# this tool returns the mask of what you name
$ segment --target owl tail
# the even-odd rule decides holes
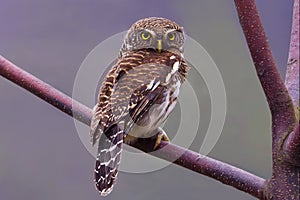
[[[99,142],[97,158],[94,172],[94,176],[95,186],[102,196],[108,195],[112,190],[117,178],[118,170],[120,163],[122,149],[123,137],[123,131],[117,125],[113,125],[100,137]]]

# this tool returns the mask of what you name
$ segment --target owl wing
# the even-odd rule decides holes
[[[124,84],[120,80],[120,85],[115,88],[111,97],[111,104],[109,110],[112,117],[108,119],[104,117],[98,121],[94,120],[92,125],[94,125],[99,132],[103,130],[103,134],[97,135],[99,137],[97,158],[96,162],[94,175],[96,188],[97,188],[101,195],[105,196],[110,193],[116,181],[121,155],[122,149],[123,137],[126,132],[125,128],[131,128],[134,123],[129,123],[129,126],[124,126],[125,122],[127,123],[130,115],[131,119],[130,122],[135,122],[150,108],[157,99],[162,91],[161,89],[166,88],[158,84],[154,85],[151,82],[140,87],[135,90],[131,89],[136,87],[128,87],[124,88],[126,82],[128,83],[124,77]],[[103,129],[103,124],[101,127],[101,123],[106,123],[106,128]],[[141,88],[145,88],[146,85],[146,90],[140,90]],[[113,118],[113,121],[107,121],[112,118]],[[132,78],[130,75],[126,78]]]
[[[94,144],[98,141],[98,148],[97,159],[95,169],[95,179],[96,187],[99,191],[101,195],[107,195],[112,189],[118,173],[118,167],[120,163],[120,156],[122,149],[123,137],[132,127],[134,123],[139,120],[162,95],[166,88],[165,86],[174,74],[178,71],[179,63],[175,56],[168,54],[167,59],[162,54],[151,56],[148,60],[136,53],[120,59],[107,75],[105,80],[102,85],[97,104],[94,109],[94,113],[92,119],[90,129],[91,142]]]
[[[130,118],[130,120],[126,120],[127,122],[125,128],[125,134],[129,133],[133,126],[137,123],[142,126],[148,124],[150,121],[148,114],[148,112],[153,105],[162,103],[163,100],[165,96],[165,94],[167,90],[167,86],[162,83],[162,82],[158,81],[153,87],[143,92],[143,94],[138,96],[132,96],[131,99],[130,103],[130,107],[128,111],[128,118]]]
[[[113,95],[114,90],[113,86],[115,85],[118,75],[120,74],[118,70],[119,66],[120,66],[118,61],[111,70],[110,70],[102,84],[97,103],[93,110],[93,114],[90,126],[90,134],[92,145],[94,145],[98,140],[98,148],[96,162],[94,172],[94,179],[95,185],[97,189],[102,196],[106,196],[111,192],[116,181],[121,156],[123,139],[123,129],[120,128],[120,124],[116,123],[112,111],[112,103],[111,99]]]
[[[98,118],[97,117],[96,113],[98,106],[99,108],[98,103],[94,106],[94,107],[92,111],[92,117],[90,127],[90,137],[92,145],[94,145],[99,137],[100,136],[96,136],[97,133],[96,133],[99,128],[100,119]]]
[[[182,72],[181,70],[186,68],[186,62],[178,55],[168,52],[144,56],[150,52],[140,51],[120,59],[112,68],[107,75],[105,80],[102,85],[97,104],[94,108],[94,112],[90,127],[90,131],[91,143],[94,145],[105,131],[107,129],[111,126],[131,117],[134,122],[146,111],[145,108],[150,108],[153,101],[159,96],[155,96],[162,93],[165,88],[166,83],[169,81],[171,76],[178,72],[183,75],[178,77],[183,80],[186,72]],[[128,133],[130,126],[128,126],[126,132]]]
[[[112,125],[113,120],[110,107],[110,97],[113,92],[113,86],[116,82],[116,78],[115,78],[118,74],[118,62],[117,62],[108,73],[106,77],[101,86],[98,98],[98,103],[94,106],[93,111],[93,113],[90,126],[90,140],[93,146],[98,141],[105,130]]]

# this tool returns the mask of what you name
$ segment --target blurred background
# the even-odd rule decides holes
[[[229,163],[265,178],[271,176],[271,149],[270,116],[262,90],[255,73],[237,17],[233,0],[187,1],[176,0],[172,1],[105,0],[101,1],[91,0],[55,0],[51,1],[25,0],[2,0],[0,6],[0,53],[9,60],[48,83],[67,94],[72,96],[73,82],[80,65],[89,52],[99,43],[112,35],[128,29],[132,23],[141,18],[152,16],[160,16],[174,20],[184,27],[187,34],[203,45],[216,63],[223,77],[227,94],[227,116],[222,134],[209,156]],[[93,181],[94,159],[82,144],[75,129],[73,119],[0,76],[0,200],[28,199],[35,200],[41,199],[45,200],[62,199],[68,200],[95,199],[103,199],[94,188]],[[161,170],[145,174],[133,174],[121,172],[115,190],[105,199],[112,200],[152,200],[187,199],[191,200],[238,199],[256,199],[249,195],[204,176],[174,165],[171,165]],[[270,44],[282,76],[284,76],[287,60],[293,1],[272,0],[274,1],[257,1],[258,8],[269,39]],[[203,137],[200,130],[191,148],[197,150]]]

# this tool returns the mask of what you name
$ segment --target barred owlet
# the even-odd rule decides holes
[[[153,148],[155,150],[159,145],[162,140],[169,141],[167,135],[159,126],[164,122],[175,106],[180,86],[184,82],[189,68],[186,63],[183,57],[183,51],[184,37],[183,28],[168,19],[162,18],[152,17],[139,20],[132,25],[126,35],[118,57],[116,63],[108,73],[102,84],[98,98],[98,102],[95,107],[91,124],[90,133],[92,145],[98,142],[98,149],[96,163],[94,171],[94,179],[96,187],[102,196],[105,196],[111,192],[117,177],[121,154],[123,141],[128,144],[136,142],[137,138],[154,138],[156,142]]]

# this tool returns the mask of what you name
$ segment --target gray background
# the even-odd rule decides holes
[[[29,0],[20,1],[14,0],[2,0],[0,6],[0,53],[11,61],[67,94],[71,96],[75,75],[85,56],[99,43],[113,34],[126,30],[135,20],[149,16],[160,16],[172,19],[185,27],[186,33],[203,45],[213,58],[224,78],[228,100],[228,112],[223,132],[216,146],[209,156],[228,162],[265,178],[271,175],[271,150],[270,117],[266,102],[252,64],[236,15],[233,0],[187,1],[161,1],[157,0],[147,1],[133,0],[97,1],[87,0],[83,1],[59,0],[51,1]],[[77,134],[72,119],[39,99],[0,77],[0,200],[26,199],[37,200],[70,199],[74,200],[89,199],[102,199],[95,190],[92,182],[93,174],[94,158],[86,151]],[[144,200],[191,199],[255,199],[248,195],[203,176],[174,165],[158,171],[145,174],[134,174],[120,173],[118,183],[113,192],[107,199]],[[257,1],[262,20],[265,26],[274,55],[282,74],[286,66],[293,1],[274,0],[270,1]]]

